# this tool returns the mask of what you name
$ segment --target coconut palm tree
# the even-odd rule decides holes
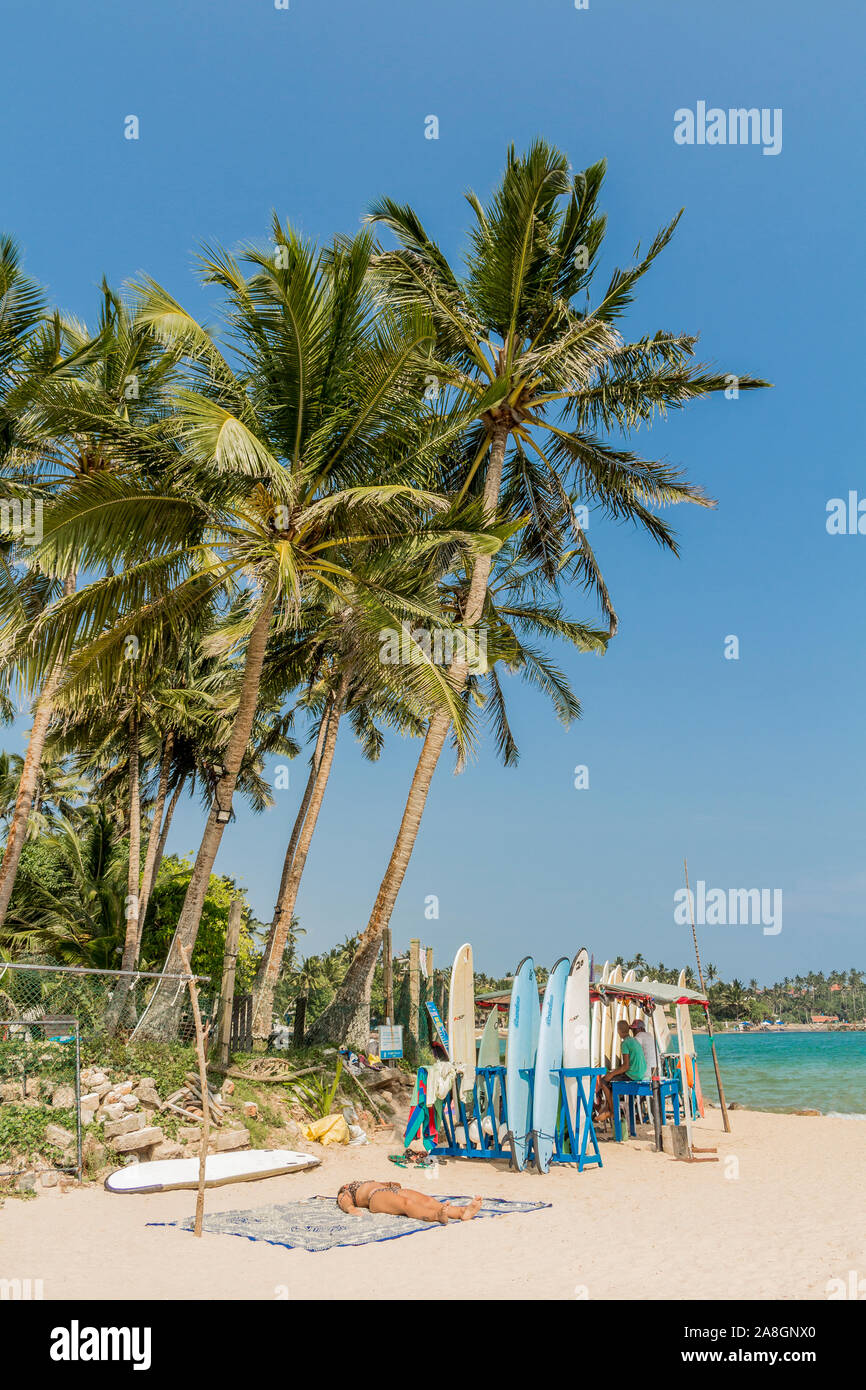
[[[95,422],[138,475],[101,473],[83,480],[50,513],[38,562],[54,575],[74,553],[103,574],[81,594],[64,599],[26,633],[32,672],[79,646],[68,662],[73,675],[87,663],[111,665],[127,636],[135,631],[146,657],[219,595],[232,601],[231,619],[209,638],[208,653],[225,658],[238,653],[238,692],[231,732],[165,972],[175,976],[182,968],[180,948],[193,946],[211,868],[232,811],[232,799],[255,717],[267,644],[272,632],[290,631],[307,607],[332,594],[350,607],[367,602],[397,622],[392,593],[370,564],[370,551],[401,552],[408,568],[437,545],[498,546],[497,537],[426,524],[445,504],[422,485],[428,439],[419,429],[417,403],[432,330],[422,313],[374,313],[367,277],[371,247],[368,236],[319,251],[274,221],[275,252],[247,251],[250,276],[223,250],[204,253],[205,276],[225,292],[233,366],[207,331],[164,290],[149,281],[140,288],[139,316],[155,334],[183,352],[189,384],[175,395],[170,417],[144,426],[107,416],[74,392],[53,400],[60,421]],[[154,991],[139,1035],[166,1036],[177,1026],[176,986],[167,980]],[[442,674],[428,669],[424,677],[450,700],[455,720],[462,714]],[[364,567],[352,568],[354,553],[364,554]]]
[[[123,421],[146,420],[158,411],[173,366],[171,353],[166,353],[141,320],[130,314],[104,280],[97,332],[91,335],[83,324],[54,315],[31,324],[22,363],[13,372],[7,399],[15,404],[16,428],[7,430],[9,447],[0,455],[4,493],[32,496],[40,507],[63,495],[75,481],[117,467],[97,422],[101,418]],[[18,564],[0,569],[0,660],[23,687],[39,691],[0,874],[0,926],[7,910],[38,784],[39,770],[63,670],[62,656],[42,668],[38,686],[28,679],[32,671],[27,662],[18,666],[18,641],[26,636],[31,623],[51,606],[59,594],[69,597],[76,588],[77,556],[67,552],[65,573],[47,576],[36,563],[36,547],[19,544],[12,557]],[[62,402],[74,393],[89,404],[84,427],[72,428],[62,410],[51,409],[51,400]]]
[[[454,409],[466,423],[459,452],[453,486],[456,497],[476,497],[485,523],[527,515],[526,535],[539,575],[556,584],[563,563],[571,561],[573,575],[595,594],[613,635],[617,621],[600,568],[571,500],[575,494],[610,518],[631,521],[676,554],[674,536],[654,508],[684,501],[710,506],[709,498],[666,464],[650,461],[601,438],[599,433],[627,433],[690,401],[727,388],[727,378],[694,360],[695,338],[663,331],[631,343],[624,340],[616,325],[633,299],[636,285],[671,239],[678,217],[662,230],[630,269],[616,270],[594,307],[588,301],[606,226],[597,206],[605,167],[603,163],[572,176],[566,156],[538,140],[523,157],[509,150],[504,179],[485,208],[473,193],[468,198],[474,217],[464,275],[454,270],[412,209],[385,198],[373,206],[372,219],[394,233],[399,246],[378,256],[375,269],[382,292],[401,311],[423,307],[436,325],[436,346],[429,372],[441,391],[443,415]],[[314,1026],[312,1037],[366,1041],[369,988],[384,929],[388,926],[416,839],[433,775],[448,736],[449,720],[445,713],[431,717],[393,849],[356,957],[334,1001]],[[473,567],[461,618],[470,629],[482,618],[492,557],[482,554]],[[449,670],[456,689],[464,687],[468,667],[458,659]],[[739,375],[748,390],[766,383]]]

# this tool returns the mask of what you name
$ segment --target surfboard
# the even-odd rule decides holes
[[[514,1165],[521,1170],[525,1165],[531,1125],[532,1105],[532,1085],[530,1072],[535,1063],[540,1023],[540,1008],[534,963],[531,957],[526,957],[520,963],[513,979],[509,1013],[506,1073],[506,1094],[510,1142]]]
[[[689,1010],[688,1006],[681,1006],[683,1015],[682,1024],[683,1041],[685,1053],[692,1058],[694,1082],[695,1099],[700,1117],[704,1118],[704,1102],[698,1072],[695,1046]],[[680,986],[686,987],[686,972],[681,970],[678,982]]]
[[[563,1021],[563,1066],[567,1068],[587,1067],[591,1065],[591,1026],[589,979],[589,955],[586,948],[581,948],[572,961],[566,985]],[[566,1096],[572,1123],[576,1126],[576,1117],[578,1082],[576,1078],[566,1078],[565,1085]]]
[[[592,1015],[591,1038],[591,1066],[596,1067],[604,1066],[604,1048],[606,1007],[599,999],[593,1004]],[[602,984],[606,982],[609,968],[609,964],[606,960],[602,968],[598,983]]]
[[[548,978],[541,1006],[539,1032],[535,1066],[532,1115],[533,1149],[536,1169],[542,1174],[548,1171],[554,1147],[554,1137],[560,1097],[560,1078],[557,1069],[563,1065],[563,1020],[569,961],[565,956],[554,964]]]
[[[617,1065],[621,1059],[620,1046],[616,1025],[621,1017],[621,1005],[619,1001],[613,1001],[608,1007],[608,1047],[605,1064],[610,1070]],[[610,971],[607,983],[614,984],[622,983],[622,968],[617,963]]]
[[[450,1059],[458,1071],[464,1068],[470,1084],[462,1088],[464,1092],[471,1090],[476,1059],[473,956],[471,944],[465,942],[456,953],[452,969],[448,1005],[448,1027]]]
[[[235,1182],[257,1180],[316,1167],[322,1162],[319,1158],[300,1152],[284,1150],[249,1150],[208,1155],[205,1167],[205,1187],[213,1187]],[[198,1189],[200,1160],[196,1158],[158,1160],[130,1165],[111,1174],[105,1179],[104,1188],[113,1193],[151,1193],[182,1189]]]
[[[637,1013],[637,1008],[634,1002],[628,1002],[626,1006],[626,1014],[627,1020],[630,1024],[635,1020]],[[630,968],[623,976],[623,983],[634,983],[636,979],[636,971]]]
[[[498,1009],[494,1006],[491,1010],[479,1043],[477,1063],[477,1067],[499,1066],[501,1062],[500,1047],[500,1036],[498,1030]],[[483,1116],[492,1110],[498,1117],[499,1079],[494,1082],[490,1096],[486,1084],[479,1083],[479,1105]]]

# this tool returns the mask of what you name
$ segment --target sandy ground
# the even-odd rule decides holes
[[[348,1177],[382,1177],[433,1192],[487,1195],[549,1201],[550,1209],[440,1228],[400,1239],[312,1254],[233,1237],[148,1227],[146,1222],[178,1220],[194,1213],[194,1193],[131,1196],[110,1195],[98,1186],[68,1191],[46,1190],[33,1202],[7,1201],[0,1214],[0,1278],[42,1278],[45,1298],[367,1299],[438,1298],[691,1298],[822,1299],[830,1279],[866,1274],[862,1177],[866,1146],[866,1121],[734,1111],[731,1135],[724,1135],[717,1109],[695,1128],[695,1144],[718,1145],[719,1163],[684,1164],[657,1153],[643,1140],[602,1143],[603,1170],[554,1169],[548,1176],[510,1173],[504,1165],[454,1159],[444,1164],[435,1183],[387,1162],[394,1140],[360,1149],[323,1150],[324,1164],[309,1172],[207,1191],[207,1211],[248,1208],[335,1192]]]

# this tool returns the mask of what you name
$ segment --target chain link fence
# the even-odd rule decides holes
[[[125,972],[63,966],[42,959],[0,963],[0,1018],[10,1023],[27,1025],[57,1018],[76,1019],[81,1038],[97,1037],[107,1032],[107,1015],[114,991]],[[144,1014],[161,976],[154,972],[135,972],[124,976],[131,981],[119,1029],[120,1034],[128,1038]],[[172,976],[171,980],[181,1009],[180,1024],[176,1036],[179,1041],[194,1041],[195,1031],[185,976]],[[203,1022],[217,1021],[219,998],[207,977],[196,976]]]

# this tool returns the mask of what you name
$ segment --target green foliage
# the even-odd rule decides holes
[[[211,874],[201,916],[201,922],[191,962],[193,972],[210,976],[213,991],[219,990],[222,973],[229,906],[233,898],[240,897],[243,903],[235,988],[238,994],[248,991],[253,981],[258,957],[255,936],[265,931],[264,926],[254,918],[246,899],[246,891],[228,876]],[[152,894],[142,944],[142,962],[147,961],[158,968],[167,954],[193,870],[192,860],[172,854],[163,860]]]
[[[333,1104],[339,1085],[342,1072],[342,1059],[338,1057],[333,1082],[329,1085],[327,1077],[319,1076],[301,1078],[292,1083],[290,1088],[293,1099],[304,1108],[308,1115],[314,1119],[324,1118],[331,1114]]]
[[[46,1131],[49,1124],[56,1124],[75,1131],[75,1111],[38,1105],[27,1105],[4,1102],[0,1107],[0,1163],[8,1163],[15,1155],[40,1153],[57,1166],[71,1166],[69,1158],[61,1149],[47,1142]]]

